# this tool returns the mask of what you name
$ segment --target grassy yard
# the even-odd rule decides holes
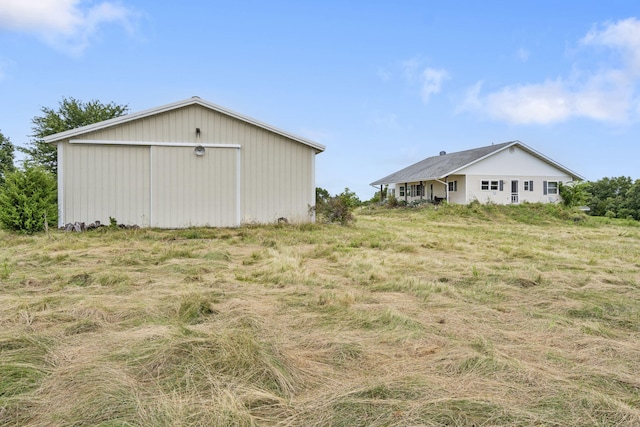
[[[231,229],[143,230],[100,230],[81,234],[17,235],[0,232],[0,426],[418,426],[640,426],[640,227],[635,223],[557,214],[555,209],[536,205],[511,207],[477,206],[406,210],[364,210],[357,213],[355,225],[279,225]]]

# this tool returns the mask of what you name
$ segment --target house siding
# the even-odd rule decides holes
[[[516,145],[508,146],[502,149],[503,145],[498,150],[476,160],[449,175],[438,180],[428,180],[422,181],[426,191],[422,198],[429,200],[448,197],[450,203],[465,204],[476,200],[482,203],[489,203],[506,204],[527,202],[554,203],[561,201],[559,194],[544,194],[544,182],[568,183],[574,179],[565,169],[539,154],[534,154]],[[405,200],[409,203],[421,199],[421,196],[409,195],[400,196],[400,187],[419,184],[420,180],[392,184],[388,186],[399,200]],[[499,188],[495,190],[482,190],[482,181],[499,182]],[[446,183],[455,182],[455,190],[447,192],[447,187]],[[517,191],[512,193],[512,181],[517,181]],[[533,190],[525,189],[525,182],[532,183]]]
[[[536,157],[517,147],[510,147],[510,149],[504,150],[482,161],[464,168],[459,172],[467,174],[467,189],[466,193],[467,203],[476,200],[482,203],[491,203],[504,204],[528,202],[533,203],[555,203],[560,201],[559,194],[543,194],[543,181],[552,181],[566,183],[572,181],[572,177],[564,173],[552,165]],[[481,184],[482,180],[503,181],[503,190],[481,190]],[[517,201],[512,200],[511,183],[514,179],[518,181],[518,194]],[[533,191],[524,191],[524,181],[533,181]]]
[[[571,181],[571,177],[564,175],[551,175],[540,177],[533,177],[529,175],[483,175],[481,176],[468,176],[468,186],[467,197],[469,202],[476,200],[482,203],[493,203],[500,204],[521,203],[525,202],[534,203],[556,203],[561,200],[559,194],[544,194],[543,187],[543,182],[547,181],[567,183]],[[496,181],[503,181],[503,190],[481,190],[481,183],[483,180]],[[511,199],[511,180],[518,180],[518,200],[515,202]],[[524,191],[524,181],[533,181],[533,191]]]

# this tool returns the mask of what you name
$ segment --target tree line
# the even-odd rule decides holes
[[[15,145],[0,132],[0,226],[6,229],[27,233],[32,233],[57,225],[57,145],[44,142],[44,138],[50,135],[121,116],[128,113],[130,107],[112,102],[105,103],[95,100],[83,102],[71,97],[62,99],[57,108],[42,107],[39,114],[32,119],[32,133],[28,145],[16,148],[25,155],[25,160],[18,166],[15,161]],[[584,182],[561,185],[560,192],[564,205],[573,208],[587,206],[589,215],[627,219],[640,220],[640,178],[634,181],[629,177],[621,176],[601,179],[593,182]],[[345,224],[353,220],[351,212],[354,208],[363,204],[381,202],[381,196],[378,191],[371,200],[363,202],[348,187],[341,193],[332,197],[326,189],[317,188],[315,212],[323,220]]]
[[[0,224],[3,228],[24,233],[34,233],[57,225],[57,148],[55,144],[48,144],[43,140],[47,136],[117,117],[127,113],[129,107],[111,102],[106,104],[96,100],[84,102],[71,97],[62,99],[57,109],[42,107],[40,113],[32,119],[32,132],[30,141],[26,147],[18,147],[17,150],[25,154],[25,159],[20,166],[15,164],[15,147],[9,138],[0,133]]]

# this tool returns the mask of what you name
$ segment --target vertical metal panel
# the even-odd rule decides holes
[[[242,146],[240,168],[234,167],[233,174],[240,172],[240,211],[236,213],[247,223],[270,223],[283,216],[293,222],[305,222],[313,220],[308,208],[315,204],[315,149],[280,135],[198,105],[192,105],[130,122],[117,127],[88,133],[82,138],[100,140],[115,139],[129,141],[228,144],[238,144]],[[227,204],[235,208],[237,193],[224,196]],[[179,222],[176,217],[163,219],[174,225]],[[195,127],[201,128],[201,137],[196,138]],[[166,164],[164,169],[170,172],[175,165]],[[152,167],[155,172],[160,165],[154,162]],[[167,147],[153,147],[154,150],[163,150]],[[154,210],[153,215],[166,215]],[[154,218],[152,225],[161,224]],[[189,156],[186,165],[194,160]],[[183,195],[173,194],[176,200]],[[227,190],[220,190],[222,194],[227,194]],[[234,220],[229,225],[236,225]]]
[[[314,150],[278,135],[258,130],[249,133],[243,144],[243,156],[242,175],[243,189],[242,194],[243,222],[275,222],[279,217],[284,217],[293,222],[306,222],[312,219],[309,213],[309,207],[315,204],[315,195],[313,170]]]
[[[149,165],[149,147],[82,145],[64,144],[64,156],[63,175],[60,179],[64,189],[62,199],[63,218],[65,222],[92,222],[96,220],[108,224],[111,216],[120,223],[149,226],[149,178],[147,173]]]
[[[58,177],[58,184],[57,188],[58,200],[58,227],[65,225],[65,217],[64,190],[65,189],[64,182],[64,178],[65,174],[64,171],[65,167],[64,154],[65,143],[59,142],[57,145],[57,155]]]
[[[167,228],[179,228],[193,226],[211,226],[222,227],[237,226],[236,185],[236,163],[237,149],[229,148],[206,148],[204,156],[195,156],[193,147],[170,147],[154,146],[152,150],[153,165],[152,190],[152,209],[153,226]]]

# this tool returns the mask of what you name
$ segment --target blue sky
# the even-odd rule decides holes
[[[348,1],[202,1],[162,2],[155,0],[0,0],[0,131],[18,146],[30,141],[31,119],[44,107],[56,108],[63,97],[127,104],[133,112],[196,96],[328,146],[317,158],[317,184],[335,194],[348,187],[366,200],[376,191],[368,183],[441,151],[453,152],[517,139],[592,181],[613,176],[640,178],[640,11],[636,0],[492,1]]]

